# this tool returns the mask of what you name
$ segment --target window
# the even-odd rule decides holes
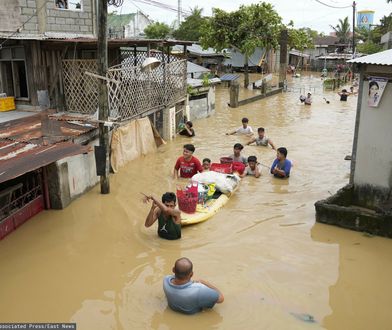
[[[13,96],[18,99],[29,99],[28,88],[27,75],[25,61],[25,55],[23,47],[14,47],[12,48],[5,48],[0,50],[0,93],[5,93],[9,96]]]
[[[81,10],[82,8],[82,0],[54,0],[56,8],[60,9],[77,10]]]

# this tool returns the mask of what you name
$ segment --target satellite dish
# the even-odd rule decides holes
[[[141,66],[141,71],[143,72],[150,71],[158,67],[161,63],[157,58],[153,57],[147,57],[143,62]]]

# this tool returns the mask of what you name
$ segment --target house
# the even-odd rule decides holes
[[[210,76],[210,70],[188,61],[187,64],[187,76],[189,113],[187,114],[187,118],[191,120],[208,117],[215,111],[215,86],[222,81],[219,78]],[[204,75],[209,76],[208,78],[203,78]]]
[[[392,137],[392,131],[390,125],[392,118],[391,104],[392,100],[392,49],[348,61],[348,62],[356,65],[360,73],[358,100],[351,163],[350,180],[349,184],[334,195],[325,200],[316,203],[317,221],[355,230],[392,238],[392,149],[391,145]]]
[[[139,10],[135,13],[124,14],[110,13],[108,16],[108,26],[109,38],[137,38],[144,37],[144,29],[153,22],[146,14],[145,14]]]
[[[15,111],[9,120],[0,120],[0,235],[0,239],[43,208],[64,208],[73,200],[94,186],[100,180],[97,175],[94,154],[91,150],[98,145],[97,132],[98,86],[97,73],[96,2],[92,0],[71,1],[67,0],[34,0],[25,1],[3,0],[0,9],[0,93],[14,98],[17,110],[30,110],[31,115],[21,119],[26,114]],[[186,108],[186,61],[162,52],[152,53],[151,48],[161,46],[169,50],[175,43],[165,40],[137,40],[124,38],[108,40],[108,62],[110,67],[107,72],[109,108],[110,116],[124,123],[147,116],[167,140],[175,136],[178,123],[183,119]],[[153,70],[143,68],[144,61],[153,55],[159,65]],[[20,197],[30,193],[34,187],[34,200],[28,200]],[[182,42],[183,47],[192,43]],[[0,112],[0,117],[6,117],[4,113]]]
[[[389,31],[381,37],[381,44],[382,44],[384,49],[391,49],[392,47],[392,31]]]
[[[222,64],[226,56],[226,52],[216,52],[213,48],[203,49],[199,44],[193,44],[186,47],[185,51],[186,53],[187,59],[191,62],[209,69],[213,72],[221,70]],[[184,52],[183,48],[179,45],[172,48],[172,53],[175,54]]]
[[[303,53],[310,55],[309,62],[310,60],[310,66],[312,70],[320,71],[324,66],[331,66],[332,64],[329,65],[329,59],[325,61],[327,55],[331,53],[336,53],[337,48],[336,44],[338,43],[338,38],[335,36],[321,36],[315,38],[313,42],[315,47],[312,49],[305,49]]]

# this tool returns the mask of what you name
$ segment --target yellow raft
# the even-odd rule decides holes
[[[222,194],[216,199],[212,199],[206,202],[204,206],[199,204],[197,205],[196,212],[192,214],[184,213],[186,212],[181,212],[181,225],[189,225],[198,223],[203,222],[209,219],[219,211],[228,201],[232,194],[228,195]]]

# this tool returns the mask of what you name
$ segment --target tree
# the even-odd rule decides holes
[[[312,37],[306,29],[304,28],[299,29],[289,28],[288,31],[288,45],[290,49],[296,49],[302,51],[306,48],[314,48],[313,38]]]
[[[169,35],[171,31],[170,27],[166,24],[164,23],[156,22],[154,23],[149,25],[144,29],[144,33],[145,33],[147,38],[150,39],[165,39]]]
[[[201,29],[203,25],[206,21],[206,18],[202,17],[202,13],[203,9],[196,7],[191,10],[191,15],[186,18],[181,24],[178,29],[173,32],[173,36],[178,40],[182,40],[199,41],[201,34]]]
[[[339,23],[335,26],[330,25],[332,29],[336,32],[336,35],[341,43],[347,44],[349,40],[350,36],[350,26],[348,17],[345,17],[344,20],[340,19],[339,18]]]
[[[282,23],[281,18],[269,3],[262,2],[258,4],[254,4],[247,6],[242,5],[237,11],[228,13],[220,9],[214,8],[212,17],[207,19],[202,28],[202,35],[200,39],[201,43],[204,48],[212,47],[219,51],[225,48],[235,48],[245,55],[245,87],[249,85],[249,80],[247,59],[254,52],[257,47],[261,47],[266,49],[277,48],[279,41],[280,31],[282,27]]]
[[[357,44],[357,51],[364,54],[371,54],[376,53],[382,50],[383,47],[380,44],[372,42],[373,41],[369,40],[361,44]]]

